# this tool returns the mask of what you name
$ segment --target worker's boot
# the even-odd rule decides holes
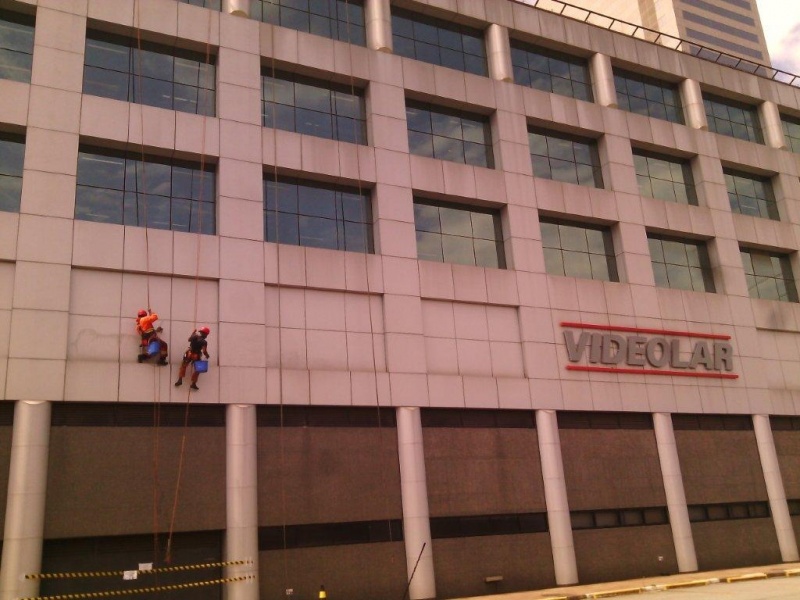
[[[195,384],[197,383],[193,382],[192,383],[190,386],[191,389],[195,390],[199,390],[199,387]]]
[[[174,386],[176,386],[177,387],[182,385],[182,378],[180,378],[175,382]]]

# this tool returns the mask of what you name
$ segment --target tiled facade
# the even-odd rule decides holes
[[[33,23],[33,47],[0,75],[0,392],[0,515],[4,523],[0,599],[109,589],[96,582],[23,580],[24,573],[134,569],[138,563],[165,564],[164,541],[173,539],[176,564],[232,561],[216,571],[234,600],[311,595],[324,583],[332,597],[400,597],[408,583],[412,600],[507,591],[699,569],[798,560],[800,493],[796,475],[800,427],[800,311],[793,279],[800,268],[800,162],[790,135],[800,115],[800,90],[508,0],[339,1],[340,10],[363,22],[365,46],[291,28],[316,21],[313,13],[282,15],[282,26],[257,21],[247,1],[105,0],[0,0],[0,22]],[[158,313],[171,354],[167,367],[137,363],[136,311],[148,306]],[[208,324],[210,367],[195,391],[173,385],[190,332]],[[392,11],[400,7],[409,31],[417,59],[393,54]],[[450,68],[455,50],[486,59],[488,76]],[[514,48],[524,48],[526,78],[561,78],[545,91],[531,82],[515,83]],[[89,32],[109,53],[87,90]],[[619,109],[614,72],[642,75],[625,79],[631,111]],[[99,95],[117,71],[125,99]],[[186,598],[221,598],[221,585],[210,585]],[[770,185],[770,195],[749,191],[748,180]],[[569,94],[588,75],[592,93]],[[116,66],[114,48],[125,48],[127,67]]]

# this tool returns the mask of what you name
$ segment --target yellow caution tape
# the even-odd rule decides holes
[[[53,573],[26,574],[22,577],[27,580],[61,579],[82,578],[105,577],[116,577],[123,576],[126,572],[135,571],[140,575],[198,570],[229,566],[252,564],[253,560],[238,560],[234,561],[229,561],[219,562],[156,568],[144,570],[97,571],[93,572],[75,572]]]
[[[78,600],[92,598],[100,598],[167,591],[196,588],[238,582],[255,579],[254,575],[242,576],[211,580],[206,580],[188,583],[157,586],[124,590],[118,590],[95,592],[80,593],[22,598],[17,600]]]
[[[766,573],[751,573],[737,576],[733,576],[725,578],[725,581],[729,583],[761,579],[766,579],[767,577]]]
[[[633,588],[628,588],[605,591],[597,592],[590,593],[585,596],[588,598],[605,598],[623,595],[641,594],[643,590],[641,587],[637,587]]]
[[[663,588],[667,590],[673,589],[677,589],[687,587],[693,587],[709,585],[711,581],[707,579],[701,580],[695,580],[685,581],[670,583],[663,584]]]

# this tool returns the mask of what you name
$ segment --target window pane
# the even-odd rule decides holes
[[[545,91],[573,97],[582,100],[592,101],[591,91],[587,61],[583,58],[569,55],[542,48],[537,47],[512,39],[511,43],[514,68],[514,82],[520,85],[524,85]]]
[[[602,187],[598,154],[593,140],[582,140],[553,132],[546,132],[539,130],[529,130],[529,140],[532,166],[534,175],[538,177],[553,179],[567,183],[572,183],[597,187]]]

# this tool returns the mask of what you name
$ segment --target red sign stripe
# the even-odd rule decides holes
[[[559,324],[563,327],[589,329],[607,331],[614,331],[634,333],[659,334],[673,336],[696,338],[702,338],[720,340],[730,340],[732,336],[723,334],[703,333],[650,328],[642,328],[626,326],[621,326],[575,322],[562,322]]]
[[[730,373],[702,372],[666,370],[611,367],[588,366],[577,365],[567,365],[566,370],[593,372],[644,375],[655,375],[702,378],[729,379],[737,379],[740,375]]]

